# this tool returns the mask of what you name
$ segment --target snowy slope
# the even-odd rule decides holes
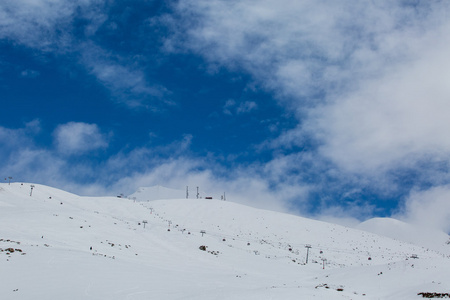
[[[391,218],[373,218],[359,224],[356,228],[392,238],[429,248],[436,249],[445,253],[450,254],[450,245],[446,244],[450,241],[449,235],[442,231],[429,228],[425,228],[410,224]]]
[[[29,184],[0,184],[0,258],[1,277],[0,292],[2,299],[322,299],[413,299],[420,292],[449,292],[450,261],[448,256],[440,252],[363,231],[275,212],[260,210],[228,202],[215,200],[179,199],[138,202],[123,198],[107,197],[102,198],[82,197],[36,184],[31,197]],[[311,246],[306,264],[307,245]]]

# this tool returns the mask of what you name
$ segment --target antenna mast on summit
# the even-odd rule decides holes
[[[189,186],[186,186],[186,198],[187,200],[189,196],[188,187]]]

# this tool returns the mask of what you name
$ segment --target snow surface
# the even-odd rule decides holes
[[[261,210],[225,201],[197,199],[178,199],[141,202],[115,197],[82,197],[49,187],[35,184],[32,195],[29,183],[0,184],[0,239],[1,299],[290,299],[420,299],[419,292],[435,292],[446,293],[450,291],[450,267],[449,244],[439,242],[439,247],[423,247],[364,231],[276,212]],[[307,245],[311,246],[306,264]],[[199,249],[206,245],[205,251]]]
[[[435,249],[449,253],[450,247],[446,242],[450,242],[449,235],[442,231],[430,228],[419,227],[419,226],[407,223],[391,218],[373,218],[359,224],[356,228],[388,237],[418,245]]]

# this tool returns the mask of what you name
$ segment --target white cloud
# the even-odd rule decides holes
[[[6,128],[0,126],[0,152],[4,158],[11,154],[13,152],[19,147],[28,148],[34,148],[34,143],[31,137],[37,134],[41,131],[40,121],[36,119],[25,124],[25,128],[14,129]]]
[[[233,114],[231,110],[232,110],[232,108],[236,105],[236,101],[232,99],[228,99],[223,107],[223,113],[227,115],[231,115]]]
[[[442,230],[448,233],[450,232],[450,185],[434,187],[423,191],[414,191],[409,195],[401,212],[394,217],[396,217],[405,221],[425,227],[433,228]]]
[[[96,42],[96,32],[108,19],[107,11],[108,7],[104,0],[83,0],[67,1],[45,0],[0,1],[0,39],[6,39],[20,45],[48,53],[52,53],[56,56],[63,54],[70,54],[78,58],[78,63],[99,80],[97,81],[111,91],[112,99],[125,104],[132,108],[146,106],[150,109],[156,109],[155,103],[171,104],[167,101],[163,101],[163,97],[169,93],[164,87],[148,82],[144,72],[137,64],[138,56],[128,57],[107,51]],[[31,70],[24,70],[20,76],[32,78],[38,76],[38,72]],[[83,20],[84,27],[75,27],[74,21]]]
[[[67,49],[71,44],[70,30],[71,30],[70,24],[74,17],[78,9],[82,11],[89,6],[91,11],[94,5],[100,1],[95,0],[91,1],[86,0],[72,1],[42,0],[17,0],[15,1],[2,1],[0,4],[0,38],[10,39],[26,46],[46,51],[50,51]]]
[[[77,122],[70,122],[59,126],[55,129],[54,136],[57,149],[60,153],[68,155],[80,155],[95,150],[108,147],[107,138],[101,133],[97,125]]]
[[[3,158],[4,163],[0,167],[0,173],[6,176],[12,176],[14,181],[19,181],[28,180],[34,182],[45,182],[49,183],[62,180],[63,175],[60,171],[64,164],[60,159],[54,156],[51,152],[44,149],[39,149],[35,144],[34,140],[40,133],[41,129],[39,120],[34,120],[27,123],[24,128],[12,129],[0,127],[0,154]]]
[[[307,145],[311,148],[300,155],[277,156],[265,166],[255,165],[233,171],[232,179],[214,174],[215,164],[198,159],[188,159],[184,151],[189,148],[191,136],[166,148],[178,159],[161,158],[161,149],[140,148],[130,152],[120,152],[99,167],[83,165],[71,166],[79,174],[100,174],[102,178],[88,187],[90,191],[131,187],[135,185],[168,184],[174,186],[199,185],[232,191],[230,195],[239,201],[262,202],[268,207],[285,206],[285,199],[305,199],[311,189],[319,189],[330,182],[315,179],[317,186],[305,184],[301,172],[319,173],[339,179],[357,174],[367,178],[374,174],[383,179],[388,171],[398,168],[417,168],[417,163],[432,159],[450,163],[450,145],[447,136],[450,91],[447,83],[450,67],[448,61],[450,28],[447,16],[450,3],[443,1],[425,1],[414,6],[404,6],[394,1],[291,1],[249,0],[245,1],[185,0],[176,3],[178,33],[166,41],[167,49],[174,51],[190,50],[206,58],[211,64],[248,72],[259,86],[271,91],[298,119],[298,126],[282,135],[272,143],[273,149]],[[132,106],[140,106],[142,98],[161,98],[167,91],[148,82],[144,71],[124,57],[107,51],[89,39],[106,18],[101,14],[89,13],[89,7],[95,8],[100,1],[61,2],[48,0],[30,1],[21,0],[0,3],[0,38],[10,39],[19,44],[45,51],[75,51],[81,64],[117,97]],[[9,155],[15,151],[21,163],[10,166],[31,176],[27,168],[38,174],[62,175],[68,166],[63,155],[51,162],[52,150],[37,149],[28,133],[0,128],[0,139],[11,138],[10,146],[2,147]],[[54,133],[56,149],[65,154],[84,153],[107,147],[107,139],[95,124],[69,123],[60,126]],[[75,41],[71,33],[71,21],[77,6],[81,6],[85,18],[91,22],[85,31],[84,42]],[[235,114],[250,112],[258,107],[258,100],[238,103],[232,99],[224,105],[224,113]],[[68,178],[59,181],[60,186],[76,185]],[[429,178],[437,178],[437,171],[427,170]],[[339,207],[330,207],[328,211],[340,215]]]
[[[256,109],[257,109],[258,105],[253,101],[246,101],[242,103],[241,102],[238,108],[237,106],[237,111],[236,109],[237,114],[247,113]]]
[[[211,0],[189,0],[178,2],[176,8],[184,24],[176,23],[176,29],[184,29],[166,43],[169,50],[188,48],[202,55],[214,64],[218,63],[233,69],[242,69],[250,73],[261,85],[282,95],[293,97],[298,101],[315,101],[318,93],[353,86],[352,80],[372,76],[384,68],[385,61],[402,58],[406,49],[402,41],[412,36],[424,26],[429,27],[436,17],[442,20],[445,15],[430,14],[429,19],[420,12],[430,10],[426,5],[416,7],[406,7],[396,2],[388,1],[365,2],[343,1],[294,1],[284,0],[276,2],[268,0],[231,1]],[[448,8],[447,4],[437,4],[436,10]],[[313,97],[313,99],[300,99],[303,97]],[[431,4],[431,10],[435,9]]]
[[[319,220],[326,222],[337,224],[344,226],[350,227],[354,227],[361,223],[361,219],[363,219],[373,214],[373,207],[367,206],[360,206],[354,205],[350,208],[344,208],[340,206],[335,205],[335,206],[324,207],[316,217]]]
[[[0,166],[0,173],[12,177],[17,181],[41,183],[60,188],[83,195],[113,195],[117,193],[131,194],[140,186],[161,185],[184,190],[185,186],[195,187],[200,186],[202,192],[218,196],[225,192],[228,200],[262,208],[280,211],[292,211],[291,200],[306,201],[310,186],[296,182],[294,176],[289,176],[289,181],[283,171],[289,166],[288,162],[276,162],[269,166],[256,165],[228,170],[215,163],[213,158],[188,158],[188,152],[192,137],[187,135],[167,146],[152,148],[139,148],[129,152],[120,152],[106,159],[101,163],[72,161],[68,155],[81,154],[107,146],[106,139],[95,124],[77,123],[73,122],[61,125],[54,132],[55,142],[60,155],[55,155],[55,150],[38,147],[35,142],[37,121],[31,123],[24,129],[8,129],[0,127],[0,153],[7,158],[6,163]],[[4,144],[9,141],[9,145]]]
[[[40,74],[40,72],[38,71],[27,69],[25,70],[23,70],[20,74],[21,77],[26,78],[35,78],[39,76]]]
[[[247,169],[240,169],[225,171],[200,159],[191,159],[182,157],[178,159],[173,159],[161,160],[153,167],[144,172],[135,173],[121,178],[115,183],[113,188],[119,192],[133,192],[139,187],[146,186],[161,185],[177,189],[183,189],[188,186],[193,189],[198,186],[201,191],[215,196],[222,195],[225,191],[227,200],[265,209],[287,212],[291,209],[289,200],[293,197],[306,197],[308,190],[307,186],[292,186],[286,185],[281,186],[277,189],[270,189],[268,180],[259,174],[258,170]],[[227,176],[219,176],[214,173],[220,174],[227,173]]]
[[[394,68],[386,66],[386,72],[381,76],[363,83],[358,90],[348,95],[338,97],[333,104],[316,107],[306,125],[324,142],[320,150],[323,155],[331,159],[344,169],[354,172],[365,172],[384,171],[399,167],[410,167],[423,160],[448,160],[450,156],[450,141],[447,136],[450,123],[447,112],[450,111],[450,87],[447,80],[450,76],[450,63],[447,57],[450,50],[450,22],[438,31],[416,40],[409,44],[417,53],[406,63],[398,65]]]
[[[444,184],[449,183],[450,141],[448,137],[450,102],[450,64],[448,59],[450,40],[449,1],[426,1],[410,3],[406,1],[327,1],[252,0],[242,1],[203,0],[187,0],[176,3],[177,16],[174,36],[166,41],[167,51],[191,51],[202,56],[214,66],[225,67],[232,71],[243,71],[251,75],[257,85],[273,93],[281,103],[297,117],[298,123],[294,129],[284,131],[278,138],[263,144],[272,149],[305,149],[302,154],[277,157],[266,166],[279,185],[284,175],[294,173],[293,182],[302,182],[303,169],[307,169],[308,174],[320,174],[314,179],[318,189],[330,190],[330,184],[334,184],[344,192],[345,184],[349,184],[355,191],[369,187],[382,195],[393,194],[399,181],[396,176],[404,171],[411,171],[411,178],[404,179],[415,184]],[[224,113],[232,114],[237,103],[229,101],[224,108]],[[361,211],[351,213],[360,217],[371,213],[371,206]],[[328,211],[348,217],[337,207],[330,206]],[[443,201],[436,201],[433,210],[447,207]],[[321,208],[325,215],[332,199]],[[309,156],[311,164],[301,163],[302,159]],[[274,178],[264,174],[269,181]]]
[[[147,104],[152,109],[157,108],[154,104],[155,100],[167,104],[172,104],[170,101],[164,100],[164,96],[168,94],[168,90],[161,86],[153,85],[148,82],[144,72],[140,68],[136,66],[135,62],[130,62],[125,58],[113,54],[94,44],[89,42],[80,46],[80,51],[82,55],[81,61],[88,71],[96,77],[99,82],[111,90],[114,97],[117,101],[127,104],[130,107],[140,107]]]
[[[238,115],[248,113],[252,111],[257,109],[258,107],[257,103],[253,101],[246,101],[238,103],[234,100],[233,99],[228,99],[223,107],[223,113],[227,115]]]
[[[251,0],[245,1],[195,0],[179,2],[176,7],[184,23],[184,39],[167,40],[169,50],[184,47],[202,55],[213,64],[220,64],[232,70],[239,69],[250,73],[257,83],[276,94],[282,103],[298,116],[299,126],[284,133],[272,143],[272,147],[289,147],[310,142],[322,145],[319,150],[324,159],[334,162],[342,171],[369,174],[375,171],[384,172],[397,167],[409,167],[432,156],[447,160],[450,155],[450,143],[445,131],[450,126],[448,117],[450,88],[446,81],[450,68],[448,61],[450,26],[447,15],[450,11],[450,3],[441,1],[410,4],[388,1],[355,2],[351,1],[287,1]],[[225,105],[225,112],[232,112],[229,105]]]

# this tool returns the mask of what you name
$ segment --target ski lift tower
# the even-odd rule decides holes
[[[325,269],[325,264],[327,260],[326,258],[322,258],[323,264],[323,269]]]
[[[309,249],[313,247],[312,246],[308,244],[306,245],[305,246],[306,250],[307,249],[306,261],[306,265],[308,263]]]

